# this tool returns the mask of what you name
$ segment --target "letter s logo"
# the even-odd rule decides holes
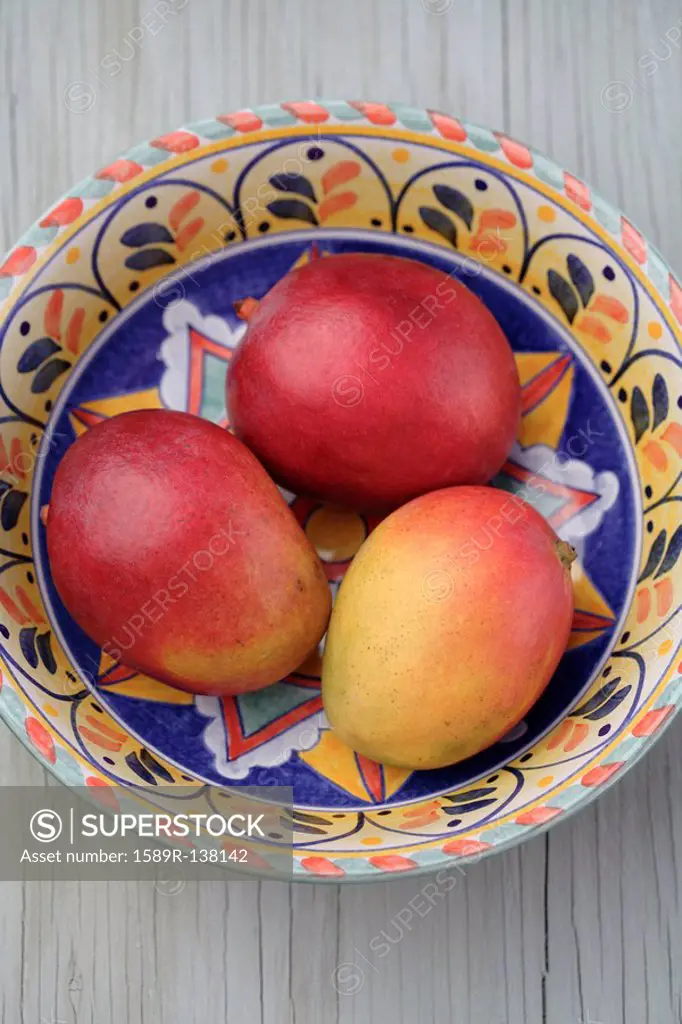
[[[54,811],[50,809],[44,809],[35,813],[32,817],[29,825],[31,833],[36,840],[43,843],[47,843],[55,841],[61,834],[63,826],[60,816]]]

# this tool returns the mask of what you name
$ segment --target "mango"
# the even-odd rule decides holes
[[[263,688],[292,672],[318,644],[326,628],[331,602],[329,588],[317,555],[279,492],[252,454],[224,429],[189,414],[160,410],[129,412],[102,422],[74,441],[57,468],[45,519],[50,570],[57,590],[67,610],[86,634],[112,658],[173,686],[196,693],[225,695]]]
[[[521,390],[512,350],[496,319],[476,295],[453,277],[421,262],[388,255],[351,253],[317,259],[290,272],[249,312],[247,330],[229,366],[226,404],[234,432],[257,456],[276,481],[296,493],[363,511],[386,511],[430,490],[461,484],[482,484],[491,479],[504,463],[514,441],[520,418]]]
[[[341,584],[330,623],[323,660],[322,692],[325,710],[332,728],[350,748],[378,762],[413,769],[435,769],[466,759],[497,741],[521,720],[546,687],[566,647],[572,622],[573,600],[570,566],[575,554],[530,504],[501,490],[473,486],[440,490],[416,499],[386,518],[361,547]]]

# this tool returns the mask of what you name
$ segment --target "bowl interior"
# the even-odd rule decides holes
[[[487,774],[528,749],[573,706],[600,668],[632,595],[639,543],[634,501],[635,469],[628,443],[609,392],[566,330],[534,299],[505,278],[479,265],[474,272],[456,256],[408,239],[329,230],[280,234],[227,250],[192,267],[191,279],[180,270],[160,294],[145,292],[105,329],[65,382],[44,439],[45,451],[34,480],[36,507],[49,502],[52,479],[62,455],[76,437],[100,419],[130,408],[156,406],[183,409],[225,423],[224,380],[229,358],[244,329],[233,308],[246,297],[261,298],[292,265],[343,251],[387,252],[424,260],[462,279],[486,302],[513,343],[523,385],[524,420],[518,444],[495,484],[530,499],[580,552],[575,625],[569,649],[545,694],[510,735],[481,754],[448,770],[426,772],[388,771],[354,755],[339,756],[339,742],[328,733],[319,698],[319,656],[274,688],[234,698],[189,698],[166,686],[146,681],[102,653],[73,622],[53,589],[42,531],[35,563],[50,617],[73,664],[104,707],[145,745],[187,774],[217,784],[292,786],[300,806],[347,808],[409,800],[448,791]],[[322,556],[333,593],[358,546],[377,521],[287,494],[294,511]],[[400,358],[399,341],[392,340],[391,365],[361,368],[342,393],[330,382],[329,401],[351,402],[361,417],[364,388],[391,387],[391,369]],[[122,622],[108,649],[125,651],[136,639],[132,624]],[[473,541],[483,549],[495,541],[488,527]],[[296,445],[296,423],[280,424]],[[417,329],[405,344],[419,345]],[[169,575],[178,575],[183,567],[170,564]],[[624,701],[627,687],[615,692]],[[426,682],[415,678],[415,691]],[[141,779],[149,771],[140,764]]]
[[[221,142],[184,129],[99,172],[41,220],[43,258],[32,268],[19,245],[2,268],[12,288],[3,308],[0,372],[5,460],[0,521],[4,533],[1,625],[6,684],[0,692],[0,711],[58,770],[125,786],[280,785],[295,788],[301,856],[324,853],[336,869],[362,874],[376,858],[407,855],[424,866],[472,847],[492,848],[551,819],[598,788],[668,719],[677,700],[675,657],[680,637],[675,589],[682,538],[676,504],[682,436],[676,285],[638,233],[583,185],[517,143],[434,114],[422,130],[377,125],[368,114],[311,128],[296,112],[291,128],[229,125]],[[39,516],[61,456],[74,439],[102,419],[133,408],[181,408],[226,425],[223,377],[245,326],[234,311],[239,300],[262,297],[294,265],[348,251],[392,253],[436,265],[474,290],[496,316],[513,346],[523,387],[523,418],[517,443],[494,485],[527,497],[577,550],[576,609],[569,648],[545,694],[513,732],[479,756],[444,771],[411,773],[379,766],[343,747],[326,726],[319,693],[319,654],[268,691],[232,699],[196,698],[138,674],[100,652],[70,618],[53,588]],[[322,558],[333,594],[350,560],[377,520],[285,494]],[[330,399],[361,411],[366,389],[388,387],[404,344],[416,345],[428,320],[420,310],[378,368],[362,367],[341,387],[330,381]],[[131,623],[122,623],[116,645],[122,652],[132,643]],[[495,539],[486,529],[474,542],[483,549]],[[295,445],[295,422],[280,424]]]

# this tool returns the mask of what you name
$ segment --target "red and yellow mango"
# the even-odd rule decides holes
[[[48,551],[53,580],[64,605],[87,635],[114,659],[182,689],[207,694],[233,694],[266,687],[294,670],[321,640],[330,612],[330,592],[317,555],[272,481],[249,451],[224,429],[189,414],[158,410],[125,413],[95,426],[69,447],[56,472],[46,520]]]
[[[438,768],[470,757],[495,742],[520,721],[546,687],[567,645],[574,608],[570,566],[575,554],[530,504],[501,490],[474,486],[440,490],[414,500],[384,520],[360,549],[340,587],[330,625],[323,662],[323,699],[328,720],[341,739],[356,751],[382,763],[414,769]]]

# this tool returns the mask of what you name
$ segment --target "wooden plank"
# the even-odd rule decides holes
[[[593,807],[529,845],[455,875],[456,884],[436,902],[424,913],[426,880],[407,877],[395,882],[343,889],[247,883],[189,885],[173,896],[146,884],[0,886],[0,1024],[120,1024],[202,1024],[206,1021],[265,1024],[399,1021],[576,1024],[580,1021],[669,1024],[682,1022],[680,886],[682,757],[675,725],[649,758]],[[317,96],[386,99],[440,108],[504,130],[546,151],[622,205],[680,271],[682,264],[680,167],[682,52],[660,41],[681,16],[674,0],[551,0],[372,0],[191,0],[158,31],[130,44],[151,4],[35,1],[0,5],[0,50],[8,115],[0,120],[0,247],[6,248],[62,191],[128,146],[193,118],[278,99]],[[44,773],[16,740],[3,730],[1,782],[39,784]],[[659,62],[650,76],[641,67],[651,58]]]

